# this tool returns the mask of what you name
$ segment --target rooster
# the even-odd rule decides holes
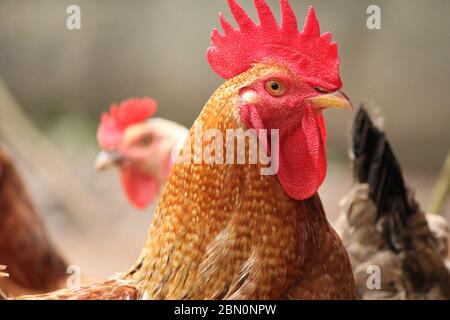
[[[172,164],[172,155],[177,154],[177,149],[186,138],[188,130],[175,122],[160,118],[151,118],[156,111],[156,102],[148,98],[142,99],[130,99],[123,102],[118,106],[114,104],[110,107],[110,112],[102,115],[97,136],[99,144],[103,150],[97,157],[95,167],[100,171],[116,166],[120,168],[122,185],[131,204],[139,209],[146,209],[155,199],[167,180]]]
[[[138,299],[353,299],[355,295],[354,279],[349,259],[342,243],[327,221],[318,192],[326,174],[325,127],[322,111],[328,107],[347,109],[352,107],[349,101],[339,90],[343,86],[339,76],[339,60],[336,44],[331,42],[330,33],[321,35],[314,8],[310,8],[303,31],[299,33],[295,15],[288,1],[281,0],[282,21],[280,27],[265,0],[254,0],[261,23],[256,25],[235,0],[228,0],[229,5],[240,27],[236,29],[221,16],[220,20],[225,34],[221,35],[216,29],[212,34],[212,44],[208,51],[208,60],[214,70],[227,81],[212,95],[189,133],[189,137],[178,160],[172,169],[151,224],[147,241],[137,262],[128,272],[106,282],[72,291],[66,290],[39,297],[23,297],[27,299],[89,299],[93,298]],[[253,129],[258,135],[264,154],[273,156],[280,167],[276,175],[262,175],[262,170],[268,166],[260,161],[255,164],[191,163],[180,159],[199,156],[195,136],[196,128],[201,128],[226,136],[227,131]],[[217,150],[210,152],[217,158],[240,156],[235,148],[222,143],[222,152]],[[208,138],[199,141],[203,151],[209,148]],[[245,143],[245,150],[250,150],[251,146],[248,138]],[[279,143],[273,137],[277,135],[279,131]]]
[[[450,266],[446,260],[448,253],[448,235],[450,231],[448,224],[442,216],[425,214],[415,200],[413,194],[405,185],[401,170],[384,133],[375,126],[366,110],[361,108],[356,118],[353,131],[353,143],[352,152],[355,180],[355,185],[342,202],[342,212],[338,224],[338,229],[347,248],[352,262],[358,289],[358,297],[362,299],[450,299]],[[378,268],[380,272],[379,286],[368,286],[368,279],[372,272]]]
[[[48,292],[65,287],[67,264],[50,242],[40,217],[36,211],[21,178],[9,156],[4,149],[0,147],[0,265],[5,265],[9,268],[0,266],[0,289],[10,295],[16,295],[30,293]],[[3,270],[8,271],[9,277],[1,277],[6,275]]]

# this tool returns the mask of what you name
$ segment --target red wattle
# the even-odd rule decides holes
[[[155,199],[158,193],[158,184],[155,178],[151,176],[146,175],[139,171],[130,167],[128,167],[123,169],[121,177],[122,184],[126,192],[127,196],[129,200],[135,207],[139,209],[143,209],[147,208],[150,203]]]
[[[290,133],[281,133],[280,139],[279,156],[279,165],[278,178],[283,189],[291,198],[298,200],[305,200],[316,194],[318,190],[325,178],[327,170],[326,147],[326,128],[324,119],[322,114],[317,114],[311,106],[305,106],[302,117],[299,121],[299,125]],[[264,124],[256,108],[252,106],[241,106],[240,111],[241,119],[248,128],[259,129],[264,129]]]
[[[325,179],[327,167],[326,154],[326,131],[322,114],[318,115],[309,107],[305,107],[305,112],[301,120],[301,124],[290,134],[281,138],[280,145],[280,162],[278,178],[285,192],[292,198],[299,200],[305,200],[316,194],[319,188]]]

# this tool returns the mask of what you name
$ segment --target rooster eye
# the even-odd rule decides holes
[[[315,87],[314,89],[318,92],[322,94],[325,94],[330,93],[328,91],[320,87]]]
[[[265,83],[266,90],[269,94],[275,97],[279,97],[283,95],[284,95],[285,91],[286,91],[285,87],[282,82],[281,82],[277,80],[270,80]]]

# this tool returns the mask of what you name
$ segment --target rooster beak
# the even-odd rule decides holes
[[[95,169],[98,171],[103,171],[110,168],[110,167],[118,165],[123,161],[123,156],[117,151],[111,150],[113,151],[103,151],[99,153],[95,161]]]
[[[340,91],[337,91],[332,93],[319,95],[308,99],[307,98],[306,102],[311,104],[316,110],[321,111],[328,108],[343,109],[351,109],[353,108],[352,104],[349,99],[345,94]]]

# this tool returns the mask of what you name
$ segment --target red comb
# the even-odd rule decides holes
[[[97,134],[97,139],[100,145],[104,149],[114,149],[118,148],[121,142],[123,131],[130,125],[141,122],[151,117],[157,111],[157,105],[155,101],[149,98],[145,98],[141,99],[131,99],[124,101],[118,106],[114,103],[111,107],[109,113],[103,113],[101,119]]]
[[[230,8],[239,26],[239,30],[235,29],[220,13],[220,22],[225,35],[220,34],[218,30],[214,29],[211,36],[211,44],[207,54],[209,63],[215,72],[227,80],[246,71],[256,62],[260,62],[271,58],[286,65],[304,81],[312,85],[335,91],[343,86],[339,76],[339,67],[340,61],[338,55],[337,44],[331,41],[331,33],[320,34],[320,27],[313,6],[310,7],[305,25],[302,32],[298,31],[296,16],[287,0],[280,0],[282,16],[281,26],[279,26],[268,4],[263,0],[253,0],[260,20],[259,26],[255,24],[248,15],[235,0],[227,0]]]

